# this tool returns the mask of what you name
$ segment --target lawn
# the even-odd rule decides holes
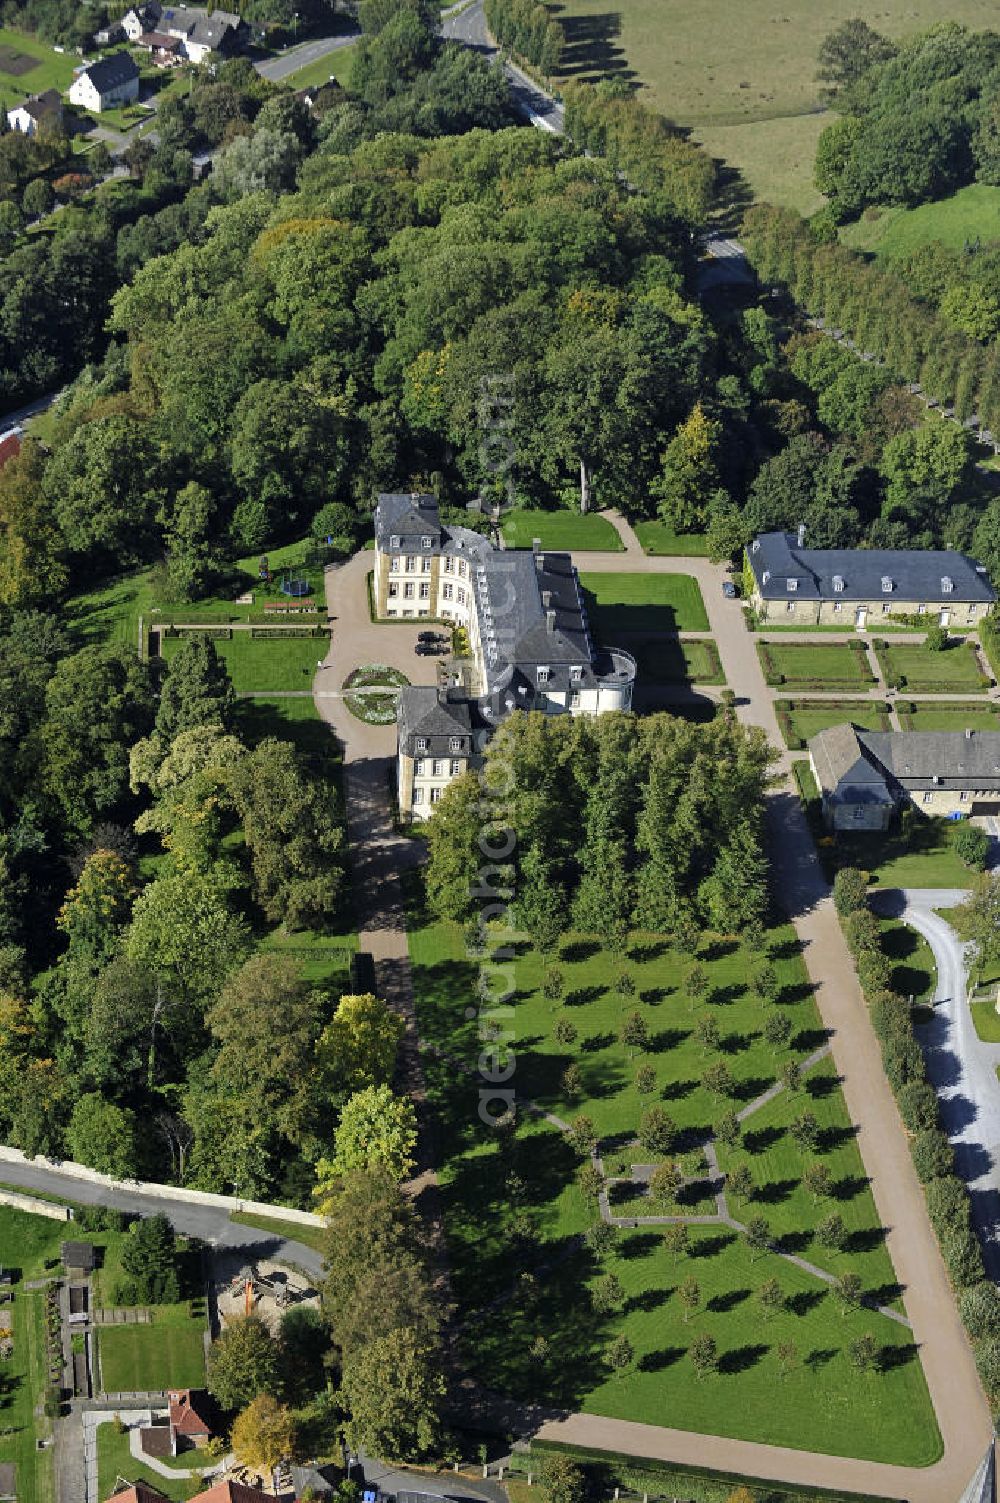
[[[816,212],[826,202],[814,184],[814,166],[817,142],[822,131],[835,118],[829,111],[821,111],[731,125],[697,124],[692,134],[694,140],[719,160],[739,169],[753,198],[762,199],[792,208],[807,217]]]
[[[897,703],[897,711],[902,730],[959,731],[967,729],[994,731],[1000,730],[1000,710],[985,700],[966,703],[941,704],[933,701],[911,703],[907,709],[905,703]]]
[[[1000,188],[978,183],[964,187],[950,197],[912,208],[890,207],[867,213],[859,220],[842,228],[840,235],[842,242],[854,249],[872,252],[881,259],[903,258],[930,241],[938,241],[953,250],[962,251],[967,243],[981,239],[985,242],[1000,239]]]
[[[58,53],[50,46],[31,36],[9,29],[0,29],[0,96],[4,110],[12,108],[29,94],[36,94],[51,87],[65,93],[72,82],[78,60],[73,52]]]
[[[282,80],[283,84],[295,90],[323,86],[332,76],[343,86],[348,84],[352,64],[356,49],[356,44],[351,43],[308,64]]]
[[[640,684],[660,684],[682,682],[692,682],[711,685],[723,685],[726,681],[716,643],[710,639],[685,640],[677,637],[666,638],[645,643],[638,648],[637,655]]]
[[[863,701],[843,701],[819,704],[814,702],[775,701],[774,707],[779,726],[786,744],[790,749],[803,749],[811,738],[823,730],[846,721],[872,731],[889,731],[892,727],[885,705]]]
[[[996,1010],[995,1001],[983,1000],[971,1003],[970,1008],[973,1021],[978,1036],[983,1042],[994,1043],[1000,1043],[1000,1015]]]
[[[966,641],[959,641],[942,651],[931,652],[922,644],[876,644],[876,655],[887,686],[910,689],[919,692],[944,692],[957,693],[986,687],[975,645]]]
[[[625,964],[637,987],[626,1003],[613,987],[622,966],[586,936],[566,936],[557,962],[564,975],[564,1002],[554,1007],[542,994],[543,961],[521,946],[515,963],[518,1135],[505,1155],[476,1112],[479,1085],[429,1049],[424,1053],[428,1088],[442,1146],[441,1191],[454,1285],[468,1332],[467,1362],[494,1388],[580,1410],[701,1431],[914,1465],[930,1464],[940,1451],[923,1375],[905,1329],[870,1311],[842,1316],[825,1284],[770,1252],[754,1257],[726,1227],[691,1228],[691,1255],[674,1261],[656,1227],[622,1232],[602,1267],[576,1241],[596,1213],[574,1181],[578,1161],[558,1128],[524,1110],[529,1099],[565,1119],[590,1115],[608,1161],[636,1156],[629,1143],[644,1105],[663,1101],[677,1126],[680,1148],[697,1142],[725,1108],[702,1083],[707,1061],[691,1034],[698,1012],[711,1012],[722,1033],[722,1055],[734,1075],[737,1106],[764,1090],[786,1059],[810,1052],[823,1038],[793,932],[772,930],[767,941],[794,1030],[788,1047],[773,1050],[762,1039],[763,1004],[746,989],[751,957],[733,940],[704,938],[699,958],[709,971],[710,990],[695,1010],[680,990],[689,962],[658,936],[633,936]],[[857,1269],[868,1289],[894,1299],[895,1281],[851,1127],[833,1071],[821,1064],[794,1100],[783,1095],[751,1120],[740,1155],[752,1165],[759,1209],[788,1245],[830,1269]],[[475,974],[456,927],[425,923],[409,935],[418,1010],[424,1039],[473,1066],[480,1050],[474,1023],[463,1021],[458,1005],[475,993]],[[798,1185],[803,1159],[786,1134],[788,1121],[807,1106],[823,1129],[819,1150],[831,1171],[850,1240],[845,1254],[815,1248],[813,1229],[831,1207],[814,1206]],[[652,1041],[640,1061],[653,1067],[656,1089],[644,1098],[633,1083],[638,1062],[617,1039],[624,1012],[639,1007]],[[862,1331],[871,1331],[885,1354],[885,1371],[862,1379],[850,1367],[846,1346]],[[622,1312],[599,1315],[580,1292],[611,1268],[626,1290]],[[721,1357],[719,1372],[696,1382],[686,1350],[700,1333],[715,1337]],[[628,1375],[611,1379],[601,1359],[609,1339],[624,1332],[637,1357]],[[773,1276],[787,1300],[779,1313],[765,1321],[753,1291]],[[686,1322],[673,1291],[689,1275],[701,1286],[700,1310]],[[561,1075],[571,1061],[582,1071],[581,1097],[567,1101]],[[782,1381],[776,1347],[787,1340],[795,1343],[794,1376]],[[511,1201],[533,1225],[532,1239],[511,1225]],[[555,1040],[556,1022],[571,1022],[578,1035],[568,1046]],[[549,1344],[540,1357],[529,1350],[539,1335]]]
[[[936,982],[936,968],[932,952],[926,940],[912,928],[898,919],[880,918],[883,951],[892,964],[890,988],[903,997],[911,997],[917,1002],[932,1000]]]
[[[240,731],[247,744],[253,746],[270,736],[294,742],[297,749],[319,767],[340,762],[340,748],[329,725],[321,719],[312,697],[280,698],[257,696],[252,700],[241,700],[237,709]]]
[[[299,963],[305,981],[325,987],[339,996],[345,994],[350,988],[349,984],[351,956],[357,951],[357,935],[350,930],[328,935],[309,930],[286,933],[279,929],[272,932],[263,940],[261,948],[293,957]]]
[[[704,533],[678,534],[667,524],[659,521],[644,521],[636,524],[634,529],[644,551],[649,555],[708,557],[708,543]]]
[[[227,664],[236,693],[258,693],[266,695],[279,691],[311,691],[319,663],[326,654],[328,644],[325,639],[279,638],[253,638],[249,631],[235,631],[231,639],[215,639],[214,643],[219,657]],[[163,638],[162,654],[168,663],[181,644],[182,638]]]
[[[844,686],[857,687],[874,682],[866,654],[859,643],[808,643],[784,641],[772,642],[757,642],[757,650],[768,683],[833,690]]]
[[[692,576],[684,574],[650,574],[617,573],[599,574],[582,572],[580,578],[587,600],[588,614],[597,639],[602,642],[616,641],[640,633],[651,634],[676,631],[703,631],[708,629],[708,621],[699,585]]]
[[[276,1218],[239,1212],[231,1212],[229,1220],[239,1224],[258,1229],[288,1241],[296,1241],[321,1253],[325,1253],[327,1245],[327,1235],[322,1227],[301,1224]]]
[[[118,1435],[111,1418],[97,1428],[98,1474],[98,1496],[103,1499],[112,1497],[118,1476],[126,1478],[131,1484],[140,1481],[148,1482],[177,1503],[184,1503],[200,1486],[194,1479],[168,1477],[154,1471],[133,1458],[130,1451],[128,1432]],[[199,1459],[197,1453],[192,1453],[192,1465],[197,1465]],[[203,1456],[204,1465],[212,1464]]]
[[[623,545],[616,529],[606,518],[594,513],[584,514],[566,509],[554,511],[536,510],[515,510],[504,515],[502,529],[505,542],[512,548],[531,548],[535,537],[540,540],[543,549],[576,552],[596,551],[617,552],[623,551]]]
[[[945,820],[915,815],[903,825],[885,834],[838,835],[835,848],[837,864],[856,866],[870,872],[872,882],[886,888],[904,887],[943,888],[950,887],[967,888],[970,884],[970,872],[953,851],[952,838],[957,825]]]
[[[202,1301],[184,1301],[178,1304],[154,1307],[152,1323],[99,1328],[100,1382],[105,1392],[142,1391],[201,1386],[204,1382],[204,1335],[206,1326]]]

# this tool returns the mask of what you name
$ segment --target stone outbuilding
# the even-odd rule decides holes
[[[962,732],[873,732],[846,723],[819,732],[809,743],[810,762],[822,799],[824,822],[833,831],[883,831],[888,829],[896,809],[908,802],[926,815],[954,818],[1000,812],[1000,732],[966,730]]]

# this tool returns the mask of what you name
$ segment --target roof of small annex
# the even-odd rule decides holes
[[[782,531],[763,534],[754,539],[747,554],[760,595],[765,599],[850,600],[889,600],[991,603],[998,598],[984,567],[972,558],[952,550],[810,549],[799,543],[797,534]]]
[[[1000,790],[1000,732],[959,731],[870,732],[848,723],[822,730],[809,741],[809,749],[822,792],[835,795],[849,789],[852,802],[887,799],[893,782],[910,792],[938,789],[946,791],[971,789]]]
[[[14,113],[18,110],[23,110],[37,121],[43,119],[47,116],[62,111],[62,98],[57,89],[51,88],[35,95],[31,95],[14,108],[10,113]]]
[[[212,1431],[210,1422],[203,1410],[201,1401],[204,1397],[189,1390],[176,1390],[169,1393],[168,1398],[170,1424],[179,1434],[187,1436],[210,1435]]]
[[[143,1481],[138,1482],[111,1495],[115,1499],[115,1503],[163,1503],[166,1495],[153,1485]]]

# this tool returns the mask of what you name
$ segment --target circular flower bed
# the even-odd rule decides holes
[[[395,720],[398,689],[409,685],[410,681],[400,670],[384,665],[373,664],[353,670],[342,686],[345,693],[345,703],[352,714],[361,721],[376,725],[388,725]]]

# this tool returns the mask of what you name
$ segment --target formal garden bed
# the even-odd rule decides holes
[[[918,702],[897,702],[896,707],[901,727],[905,731],[961,731],[967,729],[993,731],[1000,730],[1000,708],[985,700],[964,703]]]
[[[828,727],[848,722],[870,731],[890,731],[891,723],[887,704],[868,701],[843,701],[829,702],[779,700],[774,703],[775,714],[786,746],[794,750],[802,750],[812,737]]]
[[[756,645],[766,682],[771,686],[785,685],[820,691],[867,685],[875,682],[868,660],[864,643],[858,639],[848,642],[832,643],[760,641]]]
[[[708,685],[724,685],[726,681],[716,642],[710,639],[691,639],[668,637],[641,644],[636,651],[640,684],[658,684],[690,682]]]
[[[517,1006],[512,1028],[519,1127],[513,1140],[484,1126],[476,1111],[480,1041],[475,1021],[463,1021],[458,1001],[475,995],[476,972],[457,926],[425,922],[418,914],[409,938],[429,1095],[443,1149],[441,1192],[455,1290],[470,1334],[465,1360],[495,1389],[577,1410],[690,1429],[911,1465],[929,1464],[941,1448],[920,1365],[905,1327],[870,1309],[843,1309],[828,1284],[722,1223],[687,1227],[687,1250],[677,1249],[665,1225],[623,1229],[591,1248],[576,1241],[599,1217],[586,1177],[587,1159],[558,1125],[524,1109],[528,1099],[568,1125],[588,1117],[608,1164],[638,1162],[631,1145],[644,1112],[661,1107],[674,1124],[670,1152],[690,1153],[727,1114],[744,1106],[825,1042],[792,929],[773,929],[750,950],[729,938],[703,935],[695,954],[680,952],[663,936],[633,935],[622,958],[612,956],[586,935],[567,935],[550,961],[520,944],[514,966]],[[770,1239],[836,1275],[856,1272],[870,1296],[890,1302],[898,1295],[893,1270],[834,1070],[822,1061],[749,1119],[736,1146],[720,1151],[750,1174],[745,1199],[730,1198],[730,1213],[744,1224],[762,1216]],[[802,1185],[809,1166],[818,1161],[827,1167],[829,1194],[817,1197]],[[717,1361],[698,1377],[692,1353],[705,1337],[714,1342]],[[774,1011],[789,1018],[788,1039],[769,1042],[763,1030]],[[621,1373],[609,1370],[610,1352],[623,1336],[633,1356]],[[859,1370],[856,1357],[873,1343],[877,1370]],[[638,1193],[623,1201],[635,1215],[654,1209]],[[692,1279],[698,1288],[688,1307],[677,1290]],[[642,1028],[626,1043],[623,1030],[635,1012]],[[839,1216],[834,1237],[822,1226]]]
[[[354,669],[343,683],[346,706],[357,719],[373,725],[387,725],[395,720],[399,689],[408,686],[410,681],[402,671],[385,665],[374,664]]]
[[[948,646],[935,652],[922,644],[888,643],[878,638],[873,644],[883,678],[888,688],[907,688],[920,692],[958,693],[990,688],[991,680],[983,671],[975,642],[952,639]]]

